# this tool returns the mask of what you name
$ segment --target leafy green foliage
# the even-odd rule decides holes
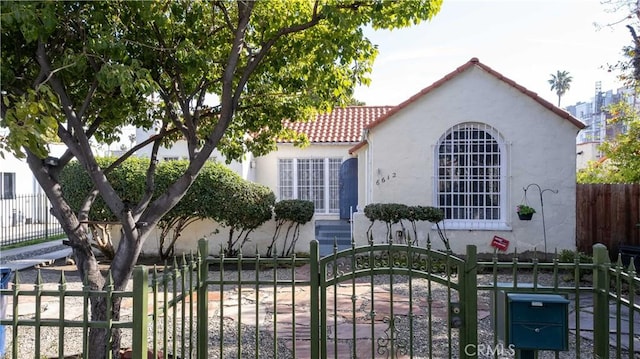
[[[587,168],[578,171],[577,177],[578,183],[640,183],[640,116],[634,100],[632,105],[624,101],[610,106],[606,109],[611,116],[608,124],[619,126],[626,129],[626,132],[617,134],[612,140],[607,140],[599,146],[599,150],[604,154],[602,161],[590,162]],[[612,65],[608,65],[608,72],[617,71],[619,79],[627,86],[634,90],[633,96],[637,98],[640,90],[640,40],[638,33],[640,22],[640,10],[636,1],[626,1],[615,2],[605,1],[615,13],[617,11],[628,12],[624,20],[608,25],[613,27],[624,23],[629,32],[631,44],[622,48],[623,59]]]
[[[236,256],[249,239],[249,234],[272,217],[272,208],[275,201],[275,196],[271,190],[265,186],[243,180],[240,176],[222,164],[215,162],[207,162],[198,177],[182,199],[171,211],[161,219],[159,225],[162,229],[159,249],[161,257],[166,258],[173,255],[174,245],[181,233],[191,223],[197,220],[208,219],[216,221],[221,225],[229,228],[229,239],[224,251],[227,256]],[[156,188],[158,195],[164,193],[170,184],[176,181],[188,166],[188,161],[165,161],[158,166]]]
[[[593,258],[589,255],[585,253],[577,251],[569,250],[564,249],[560,252],[557,259],[560,263],[573,263],[576,261],[579,263],[593,263]]]
[[[516,212],[519,214],[523,215],[527,215],[536,213],[536,211],[534,208],[524,204],[519,204],[521,205],[516,206]]]
[[[57,77],[70,84],[68,94],[73,104],[81,105],[86,95],[93,95],[85,112],[86,122],[101,121],[95,135],[97,140],[109,143],[120,137],[115,128],[123,124],[134,123],[139,127],[150,128],[153,120],[168,116],[180,121],[181,100],[193,99],[200,110],[184,114],[184,121],[196,121],[198,125],[190,135],[202,142],[218,123],[217,116],[223,108],[204,104],[202,96],[206,93],[222,98],[224,66],[233,50],[234,28],[219,19],[240,17],[239,8],[232,3],[186,2],[94,2],[86,3],[52,2],[44,3],[7,1],[2,4],[3,44],[2,88],[8,93],[6,111],[16,113],[6,118],[4,125],[15,127],[14,117],[24,117],[15,108],[21,101],[56,107],[47,109],[48,116],[64,124],[64,118],[58,99],[35,99],[24,94],[41,72],[32,56],[38,51],[38,39],[48,42],[47,56]],[[219,147],[230,161],[251,150],[257,155],[273,150],[274,139],[286,132],[280,119],[307,120],[318,110],[326,110],[351,101],[354,87],[359,84],[366,84],[378,49],[363,35],[362,26],[368,24],[376,28],[390,29],[409,26],[430,18],[440,10],[441,0],[360,2],[328,1],[315,5],[309,1],[254,2],[249,9],[251,25],[246,30],[237,69],[231,81],[247,94],[239,98],[234,119],[226,130]],[[20,151],[18,144],[28,144],[30,149],[45,145],[36,137],[27,142],[10,141],[11,150]],[[156,92],[165,104],[150,111],[154,105],[149,96]],[[24,131],[12,131],[11,137],[25,137],[25,131],[39,132],[27,126]],[[51,85],[45,80],[38,88],[48,89]],[[250,70],[253,80],[243,84]],[[255,137],[246,137],[245,133],[255,133]]]
[[[118,37],[125,34],[124,23],[119,23],[120,9],[106,2],[96,2],[83,4],[67,2],[7,2],[2,2],[2,87],[3,93],[2,126],[11,130],[4,148],[24,157],[23,146],[41,157],[46,156],[46,145],[51,133],[55,134],[59,126],[65,127],[65,117],[69,115],[63,108],[59,91],[51,81],[52,76],[46,77],[36,55],[42,43],[49,45],[42,56],[43,61],[49,60],[51,71],[66,83],[68,90],[64,95],[79,106],[84,102],[88,105],[80,115],[86,116],[85,123],[99,121],[100,125],[93,134],[98,141],[110,143],[118,138],[117,127],[137,121],[143,128],[151,125],[146,112],[152,104],[144,99],[156,88],[148,70],[142,67],[143,63],[126,54],[126,42],[118,41]],[[91,102],[85,102],[87,96],[92,94]],[[40,122],[38,127],[32,121]]]
[[[111,236],[111,225],[117,223],[117,218],[99,195],[93,202],[87,214],[83,208],[88,197],[94,188],[93,182],[83,167],[76,161],[72,161],[61,171],[59,179],[64,198],[81,220],[86,221],[88,228],[91,232],[93,241],[92,245],[97,248],[108,258],[112,259],[115,253]],[[145,169],[148,165],[148,160],[137,158],[131,158],[109,172],[107,177],[114,187],[115,191],[128,203],[136,203],[144,193]],[[112,158],[97,158],[98,165],[103,168],[109,167],[116,159]]]
[[[428,221],[434,223],[440,222],[444,219],[444,215],[442,211],[434,207],[422,206],[408,206],[403,204],[387,203],[376,203],[365,206],[364,212],[366,217],[373,221],[377,220],[394,224],[399,222],[404,219],[412,221]]]
[[[449,242],[444,233],[440,228],[438,223],[445,219],[443,211],[435,207],[423,206],[408,206],[403,204],[389,203],[376,203],[365,206],[364,210],[365,216],[372,222],[367,231],[367,237],[372,238],[371,230],[376,220],[384,222],[387,228],[387,239],[392,240],[391,227],[399,222],[406,237],[406,231],[402,220],[408,220],[413,230],[413,239],[407,237],[407,242],[415,244],[417,239],[417,222],[424,221],[435,223],[438,233],[446,248],[449,249]]]
[[[407,219],[410,221],[429,221],[427,222],[437,223],[444,220],[444,212],[438,208],[426,206],[409,206],[409,211]]]
[[[378,49],[363,35],[363,26],[390,29],[412,25],[431,18],[439,11],[442,0],[309,1],[305,0],[275,1],[199,1],[189,0],[129,1],[115,0],[90,2],[42,1],[38,2],[4,1],[0,2],[1,42],[0,85],[2,126],[12,130],[0,143],[0,151],[8,150],[26,156],[39,182],[47,194],[77,256],[83,256],[78,267],[81,276],[89,278],[93,287],[100,288],[107,283],[88,247],[87,234],[58,191],[58,172],[74,157],[84,168],[107,206],[123,227],[123,237],[110,271],[116,291],[125,287],[142,246],[161,219],[186,194],[214,149],[220,150],[229,162],[248,152],[260,155],[274,149],[276,137],[293,136],[296,143],[305,143],[304,138],[284,130],[283,120],[302,121],[310,119],[315,113],[347,102],[357,84],[366,84]],[[155,128],[148,144],[152,149],[146,184],[138,202],[133,204],[120,196],[95,158],[91,143],[112,143],[121,137],[120,127],[130,124],[146,129]],[[179,141],[185,142],[190,162],[182,174],[160,195],[153,186],[158,147]],[[47,155],[48,132],[54,132],[67,147],[58,168],[46,168],[38,159]],[[108,336],[104,329],[98,328],[90,332],[88,356],[103,359]],[[103,303],[93,303],[98,313],[91,313],[95,320],[105,319]],[[108,347],[119,348],[119,335],[115,333]],[[119,308],[113,308],[113,319],[118,320]],[[137,211],[126,211],[131,205]],[[137,148],[123,156],[129,157]]]
[[[243,235],[239,242],[234,236],[231,245],[224,252],[235,255],[248,239],[248,234],[272,217],[272,208],[276,197],[268,187],[246,181],[221,163],[207,162],[196,180],[179,203],[160,220],[161,235],[159,253],[163,259],[173,255],[175,242],[188,225],[199,219],[211,219],[229,228],[231,238],[236,231]],[[144,192],[146,170],[149,164],[149,159],[129,158],[109,172],[107,177],[121,197],[135,204]],[[88,175],[81,166],[74,160],[61,173],[61,182],[64,196],[75,211],[79,211],[89,193],[93,187]],[[188,161],[166,161],[159,164],[156,171],[156,197],[161,194],[178,178],[188,165]],[[116,217],[99,196],[95,201],[88,215],[90,227],[115,221]],[[105,168],[113,163],[114,158],[98,158],[98,163]],[[91,228],[94,234],[99,233],[95,228]]]
[[[48,153],[47,143],[51,142],[58,141],[56,133],[57,127],[57,120],[50,114],[58,109],[55,94],[46,87],[41,87],[36,90],[28,89],[26,93],[21,97],[4,96],[2,106],[13,107],[0,120],[0,127],[4,127],[8,129],[11,135],[7,136],[0,143],[0,152],[16,149],[15,154],[17,158],[24,158],[23,146],[32,149],[40,158],[44,158]],[[11,100],[15,98],[15,102]]]
[[[249,241],[249,234],[261,225],[272,218],[272,213],[275,200],[275,194],[266,186],[250,182],[243,181],[228,189],[233,191],[223,205],[224,209],[224,214],[218,221],[223,225],[229,227],[229,235],[224,253],[227,256],[237,256],[240,252],[245,244]]]
[[[626,102],[621,102],[611,106],[608,110],[613,117],[609,122],[611,124],[621,124],[626,128],[625,132],[617,134],[614,139],[605,141],[599,146],[599,150],[603,152],[604,161],[590,162],[587,168],[578,171],[577,180],[580,183],[640,183],[640,116],[637,111]]]
[[[626,86],[630,86],[635,88],[639,85],[640,77],[640,40],[637,35],[640,31],[640,10],[638,2],[633,0],[608,0],[600,2],[609,8],[604,11],[615,13],[622,12],[619,18],[620,20],[605,26],[612,28],[624,25],[629,32],[629,44],[622,48],[623,59],[613,64],[607,64],[606,68],[610,72],[618,72],[618,77]]]
[[[271,258],[277,251],[275,245],[284,226],[288,223],[282,246],[281,256],[289,256],[294,250],[300,235],[300,226],[308,222],[313,218],[314,212],[314,206],[313,202],[305,200],[283,200],[276,203],[274,207],[276,226],[272,240],[267,249],[267,256]]]
[[[311,220],[314,214],[314,207],[313,202],[306,200],[282,200],[277,202],[274,207],[275,219],[289,221],[301,224],[305,224]]]
[[[146,175],[145,171],[148,164],[148,159],[136,158],[130,158],[114,169],[107,174],[107,179],[112,183],[114,188],[119,195],[131,203],[136,203],[140,198],[144,192],[144,186]],[[71,207],[77,213],[82,208],[83,204],[87,197],[94,188],[92,181],[83,166],[77,161],[72,161],[61,171],[60,178],[61,189],[64,197]],[[117,221],[117,217],[113,213],[108,207],[100,196],[98,196],[91,207],[91,209],[87,215],[87,219],[91,221],[113,222]],[[105,158],[97,158],[97,162],[100,167],[106,168],[112,164],[116,159],[112,157]]]
[[[580,264],[581,263],[593,263],[593,257],[583,252],[570,250],[565,249],[558,253],[557,260],[560,263]],[[584,279],[586,275],[590,274],[592,271],[589,269],[578,269],[576,266],[576,269],[567,270],[564,278],[567,282],[576,279],[576,274],[579,281]]]
[[[376,203],[365,206],[364,212],[366,217],[372,221],[376,221],[376,220],[392,224],[398,223],[401,219],[408,217],[408,206],[403,204],[387,203]]]

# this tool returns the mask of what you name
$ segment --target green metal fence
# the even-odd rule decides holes
[[[638,349],[639,331],[632,318],[640,316],[638,297],[640,282],[633,267],[623,268],[621,262],[611,265],[605,248],[595,245],[593,263],[560,263],[556,258],[549,264],[534,259],[521,262],[517,257],[508,262],[476,260],[475,247],[469,246],[464,258],[426,248],[397,244],[373,244],[335,253],[319,259],[317,242],[312,241],[309,257],[273,258],[230,258],[193,255],[159,268],[137,267],[129,286],[122,292],[113,291],[108,284],[102,291],[89,290],[72,272],[65,274],[42,269],[32,283],[24,283],[17,274],[13,284],[0,292],[9,303],[5,319],[0,320],[7,336],[7,358],[63,357],[87,352],[89,328],[119,328],[122,332],[122,347],[131,349],[124,355],[133,358],[379,358],[458,358],[513,357],[507,346],[499,340],[500,323],[493,318],[501,316],[497,297],[502,292],[557,293],[571,300],[571,331],[569,352],[541,352],[539,358],[631,358]],[[88,302],[91,296],[102,296],[121,301],[120,319],[108,318],[103,321],[91,321]],[[199,253],[209,254],[206,241],[200,241]],[[588,329],[590,319],[596,324]]]
[[[194,257],[161,269],[141,266],[135,269],[131,283],[126,291],[115,291],[110,280],[103,290],[93,290],[75,275],[58,274],[46,269],[38,270],[34,283],[22,283],[20,272],[16,272],[9,289],[0,290],[7,302],[6,319],[0,320],[7,337],[6,356],[10,358],[88,358],[88,333],[91,328],[117,329],[122,331],[123,352],[146,353],[132,357],[147,358],[147,352],[154,352],[157,357],[168,357],[163,353],[170,353],[174,359],[178,353],[181,358],[195,357],[196,308],[195,303],[199,269],[205,263]],[[91,297],[104,297],[112,299],[106,301],[107,319],[99,321],[92,320],[89,303]],[[113,318],[111,309],[118,300],[121,304],[120,318]],[[108,350],[108,358],[120,356],[120,350]],[[111,336],[107,335],[106,341],[108,348],[112,347]],[[43,276],[47,276],[48,282],[43,280]]]
[[[476,323],[477,313],[475,293],[475,247],[467,247],[466,261],[440,251],[408,245],[380,244],[371,243],[367,246],[338,252],[319,260],[319,269],[318,281],[311,284],[311,298],[319,298],[319,305],[312,305],[312,313],[319,313],[319,325],[312,325],[311,345],[318,344],[318,351],[311,350],[311,357],[351,358],[384,357],[463,357],[462,348],[477,341]],[[435,340],[424,340],[425,336],[439,338]],[[319,332],[314,335],[313,328],[318,328]],[[312,268],[318,267],[312,262]]]
[[[42,239],[46,240],[58,237],[65,233],[55,217],[49,213],[50,203],[45,193],[33,194],[19,195],[8,198],[0,198],[0,246],[10,245],[24,242],[36,239]]]
[[[570,300],[570,352],[548,352],[545,357],[554,358],[631,358],[640,356],[640,328],[635,327],[640,320],[640,302],[637,298],[640,293],[640,281],[632,261],[625,269],[620,256],[615,264],[610,263],[608,251],[603,245],[598,244],[593,247],[593,263],[581,263],[577,255],[573,263],[560,263],[557,254],[551,263],[543,263],[534,257],[531,261],[521,262],[516,255],[511,262],[499,262],[497,256],[488,262],[478,262],[478,296],[489,298],[490,308],[493,318],[500,310],[496,297],[502,292],[521,293],[560,294]],[[501,330],[499,321],[491,321],[491,337],[480,338],[479,342],[487,347],[499,348],[498,334]]]

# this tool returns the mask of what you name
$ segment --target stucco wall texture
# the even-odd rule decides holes
[[[370,130],[367,140],[368,144],[359,151],[359,212],[355,216],[355,237],[357,243],[366,243],[366,230],[370,223],[361,211],[367,203],[403,203],[409,205],[435,206],[434,187],[435,178],[434,155],[438,141],[451,126],[469,122],[486,124],[496,129],[505,142],[506,180],[506,228],[499,230],[445,230],[455,253],[463,253],[467,244],[475,244],[480,252],[492,252],[491,240],[495,234],[510,241],[509,251],[545,250],[540,198],[537,188],[531,186],[527,194],[527,200],[538,212],[531,221],[519,221],[514,208],[523,201],[523,188],[534,182],[543,188],[558,190],[557,195],[547,190],[543,195],[546,230],[546,247],[548,252],[564,249],[575,249],[575,218],[576,154],[575,139],[578,130],[575,125],[542,106],[532,98],[480,68],[473,66],[420,97]],[[419,227],[418,241],[423,244],[429,234],[437,248],[440,243],[432,224],[426,223]],[[374,238],[385,240],[386,228],[375,225]],[[379,178],[386,178],[384,183],[376,182]]]

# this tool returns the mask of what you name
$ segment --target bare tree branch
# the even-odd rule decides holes
[[[77,114],[79,118],[83,118],[93,98],[98,87],[98,81],[94,80],[91,85],[90,89],[88,90],[82,105],[79,110]],[[88,136],[91,137],[91,135]]]
[[[134,214],[137,219],[148,206],[153,196],[155,187],[155,172],[158,162],[157,157],[157,153],[161,144],[161,140],[169,134],[177,131],[174,129],[167,131],[168,122],[164,121],[158,135],[151,137],[156,137],[153,141],[153,146],[150,158],[150,163],[146,175],[145,194],[134,210]],[[149,143],[151,138],[144,142]]]

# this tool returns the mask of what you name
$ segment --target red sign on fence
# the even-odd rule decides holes
[[[491,242],[491,246],[501,251],[506,251],[508,247],[510,241],[506,239],[498,236],[494,236]]]

